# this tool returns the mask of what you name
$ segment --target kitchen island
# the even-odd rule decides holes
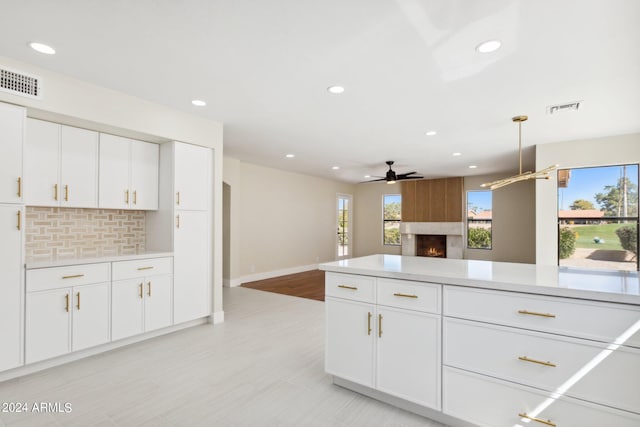
[[[638,273],[584,270],[535,265],[390,255],[374,255],[324,264],[319,267],[326,272],[326,341],[325,368],[337,384],[453,426],[521,426],[525,425],[570,426],[640,426],[640,293]]]

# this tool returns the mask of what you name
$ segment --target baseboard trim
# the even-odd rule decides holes
[[[122,339],[87,349],[74,352],[57,357],[33,363],[19,367],[0,373],[0,383],[4,381],[20,377],[65,364],[109,351],[160,336],[176,332],[188,328],[205,324],[208,322],[209,317],[190,321],[158,330]]]
[[[310,264],[306,265],[283,269],[253,274],[240,277],[241,278],[231,279],[228,284],[232,287],[239,286],[245,283],[273,278],[290,274],[302,273],[303,272],[318,269],[318,264]]]
[[[214,312],[212,315],[212,323],[215,324],[223,323],[225,319],[225,314],[223,310],[219,310],[221,311]]]

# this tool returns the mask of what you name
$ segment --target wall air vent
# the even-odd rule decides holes
[[[30,98],[41,99],[42,97],[42,83],[39,77],[9,69],[3,66],[0,66],[0,91],[6,92],[16,95]]]
[[[574,102],[554,105],[547,107],[547,114],[552,115],[562,112],[571,111],[575,111],[579,110],[583,102],[584,101],[578,101]]]

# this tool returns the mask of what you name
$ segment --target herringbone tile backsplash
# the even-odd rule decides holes
[[[26,207],[26,256],[32,260],[43,259],[97,257],[115,255],[133,254],[145,250],[146,232],[145,211],[114,210],[106,209],[87,209],[40,207]]]

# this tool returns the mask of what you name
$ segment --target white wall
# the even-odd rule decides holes
[[[14,70],[39,76],[43,85],[43,99],[37,100],[0,92],[0,101],[20,105],[26,107],[28,116],[120,135],[132,137],[154,142],[161,142],[174,140],[214,148],[214,168],[213,257],[213,313],[222,313],[222,167],[223,131],[222,124],[153,103],[119,92],[104,88],[8,58],[0,56],[0,65]]]
[[[336,254],[336,222],[337,218],[336,193],[353,194],[353,185],[306,175],[289,172],[243,162],[227,157],[225,161],[224,180],[231,188],[230,284],[234,286],[245,282],[314,268],[320,262],[334,261]]]
[[[538,145],[536,151],[536,164],[539,169],[554,164],[559,164],[561,168],[570,168],[638,163],[640,162],[640,134],[623,135]],[[557,174],[552,174],[550,181],[537,181],[536,186],[536,264],[557,265]]]
[[[401,254],[401,246],[391,246],[383,244],[383,195],[388,194],[401,194],[401,188],[399,184],[390,185],[385,182],[373,183],[359,184],[355,186],[354,205],[354,256],[364,256],[374,254]]]

